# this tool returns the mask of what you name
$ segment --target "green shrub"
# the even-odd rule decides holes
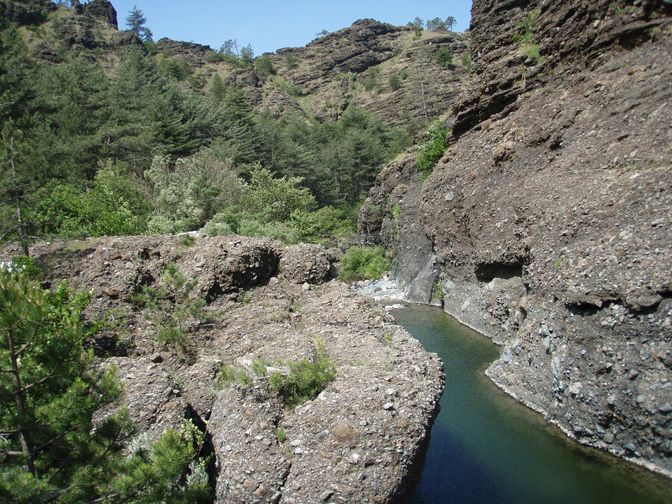
[[[145,306],[150,311],[148,318],[154,323],[156,337],[162,343],[171,345],[184,352],[187,348],[188,342],[186,323],[190,318],[199,319],[203,318],[203,308],[206,302],[200,298],[191,299],[191,294],[196,284],[195,280],[188,281],[186,276],[177,267],[174,263],[169,263],[162,275],[164,286],[158,289],[146,285],[142,292],[134,298],[134,302]]]
[[[301,186],[303,179],[299,177],[287,177],[275,178],[270,170],[257,166],[250,173],[250,182],[245,188],[241,201],[241,205],[244,210],[250,213],[259,215],[264,222],[274,221],[279,222],[287,221],[294,210],[311,210],[315,205],[315,199],[309,189]]]
[[[435,60],[437,64],[444,68],[448,68],[452,65],[453,61],[453,54],[448,48],[444,47],[438,50],[435,56]]]
[[[281,427],[277,427],[274,431],[275,435],[277,439],[280,444],[284,443],[286,440],[286,434],[285,430]]]
[[[523,49],[526,56],[532,60],[536,62],[541,59],[540,52],[540,48],[539,44],[526,44]]]
[[[315,354],[312,359],[303,359],[289,363],[289,373],[285,375],[279,372],[271,373],[269,383],[272,389],[277,392],[285,405],[290,407],[315,398],[336,375],[336,370],[334,365],[326,354],[323,342],[315,341]]]
[[[122,389],[111,366],[103,370],[95,363],[93,351],[86,349],[87,341],[98,328],[98,323],[89,328],[82,321],[82,313],[90,301],[89,294],[71,292],[64,283],[53,291],[47,290],[21,273],[0,268],[0,365],[6,378],[0,379],[0,392],[3,398],[21,397],[22,401],[5,400],[0,415],[0,446],[2,469],[0,477],[0,494],[5,502],[157,502],[211,502],[205,459],[201,457],[205,434],[187,423],[178,431],[169,430],[152,445],[147,439],[139,446],[131,446],[128,455],[122,452],[133,431],[128,412],[116,403]],[[104,407],[113,408],[103,419],[98,413]]]
[[[276,72],[273,66],[271,59],[268,55],[262,55],[255,60],[255,68],[259,74],[264,76],[275,75]]]
[[[447,141],[449,132],[448,128],[443,123],[437,123],[428,130],[428,140],[421,145],[420,152],[416,162],[416,166],[419,171],[426,174],[430,173],[443,154],[448,145]]]
[[[398,90],[401,86],[401,80],[399,76],[395,74],[394,74],[389,77],[389,86],[392,91],[394,91]]]
[[[252,361],[251,368],[252,372],[257,376],[265,376],[269,365],[268,361],[264,359],[257,358]]]
[[[236,375],[236,368],[232,366],[227,364],[223,364],[218,371],[216,380],[219,387],[227,385],[234,382]]]
[[[351,234],[355,232],[355,224],[348,214],[346,210],[339,209],[329,206],[325,206],[313,212],[302,210],[293,211],[291,215],[290,225],[297,231],[299,240],[303,242],[325,244]]]
[[[246,217],[241,220],[238,234],[245,236],[258,237],[266,237],[277,240],[289,245],[298,243],[300,240],[298,231],[286,223],[282,222],[264,222],[253,217]]]
[[[380,74],[380,67],[372,67],[367,70],[366,75],[364,81],[364,86],[367,91],[371,91],[378,87],[378,78]]]
[[[279,76],[275,76],[274,81],[277,86],[291,96],[298,97],[303,96],[307,93],[301,86],[297,85],[290,81],[284,78]]]
[[[372,280],[381,278],[390,268],[390,262],[385,255],[385,251],[383,247],[371,247],[353,246],[348,249],[341,259],[340,264],[339,278],[344,281]]]

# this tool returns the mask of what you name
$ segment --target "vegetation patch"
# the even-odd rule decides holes
[[[420,147],[420,151],[417,158],[416,165],[417,169],[422,173],[428,175],[433,169],[436,164],[440,159],[448,146],[448,136],[450,131],[442,122],[436,122],[428,131],[428,138]]]
[[[183,352],[187,351],[188,341],[187,323],[189,319],[199,320],[204,317],[203,308],[206,302],[201,298],[192,298],[192,292],[196,284],[195,280],[188,281],[186,277],[177,267],[174,263],[169,263],[161,276],[164,284],[161,288],[145,286],[141,292],[133,297],[133,301],[137,304],[143,306],[149,310],[148,319],[153,322],[155,335],[159,342],[170,345]]]
[[[0,493],[7,502],[200,502],[211,502],[211,492],[205,467],[207,460],[200,455],[205,435],[190,423],[179,430],[167,430],[156,443],[136,443],[127,457],[123,450],[133,434],[133,427],[126,409],[120,409],[101,420],[94,421],[94,416],[102,407],[113,405],[123,390],[112,368],[102,371],[94,366],[93,351],[85,349],[85,343],[98,326],[86,327],[82,321],[82,313],[91,299],[87,293],[73,292],[63,283],[51,293],[16,268],[5,265],[0,268],[0,365],[8,377],[0,381],[0,396],[5,399],[0,414],[0,463],[2,467]]]
[[[327,383],[332,382],[336,375],[336,368],[327,355],[322,341],[316,340],[314,347],[314,356],[310,359],[303,359],[288,363],[289,373],[285,374],[278,372],[273,372],[270,377],[269,382],[271,389],[277,392],[285,405],[291,407],[314,398],[323,390]]]
[[[383,247],[374,247],[352,246],[345,253],[342,257],[340,263],[339,278],[344,281],[373,280],[381,278],[389,269],[391,265]]]

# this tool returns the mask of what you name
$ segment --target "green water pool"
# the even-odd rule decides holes
[[[393,312],[396,320],[424,345],[427,350],[437,353],[444,361],[446,385],[440,404],[440,412],[434,423],[422,473],[412,503],[435,503],[588,504],[599,503],[672,504],[672,483],[596,450],[581,447],[567,439],[556,429],[546,424],[540,416],[519,404],[496,388],[484,374],[484,369],[498,357],[498,348],[483,336],[463,326],[439,309],[425,306],[411,306]]]

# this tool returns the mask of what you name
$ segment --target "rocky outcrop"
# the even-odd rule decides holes
[[[327,120],[336,120],[348,106],[355,106],[374,113],[389,125],[402,125],[415,131],[444,111],[442,104],[453,99],[460,92],[468,63],[463,57],[468,51],[468,34],[426,31],[418,35],[411,28],[395,26],[368,19],[355,22],[352,26],[320,37],[303,47],[283,49],[264,55],[272,65],[272,74],[258,71],[254,66],[214,58],[203,66],[199,60],[192,62],[197,76],[209,81],[216,72],[226,84],[234,84],[242,88],[257,110],[267,110],[278,116],[291,113]]]
[[[280,270],[283,277],[294,283],[301,284],[320,284],[334,277],[332,264],[334,261],[326,249],[319,245],[303,244],[299,244],[285,248],[280,261]]]
[[[355,22],[351,27],[318,38],[303,48],[281,49],[271,57],[277,71],[284,79],[300,87],[303,93],[313,97],[313,113],[322,118],[335,119],[351,104],[374,113],[389,124],[422,124],[442,110],[440,104],[451,100],[461,90],[461,80],[466,72],[459,59],[467,50],[467,36],[460,34],[424,31],[422,36],[415,37],[413,30],[367,19]],[[443,63],[436,58],[442,50],[453,57],[454,64]]]
[[[424,351],[419,343],[398,326],[384,310],[339,282],[329,281],[329,256],[322,247],[303,245],[284,248],[271,240],[237,237],[204,238],[184,235],[165,237],[124,237],[89,239],[84,241],[33,245],[31,254],[47,273],[46,284],[68,280],[73,287],[92,291],[92,301],[86,313],[89,319],[107,318],[107,330],[91,343],[101,367],[114,366],[124,387],[123,399],[139,431],[151,440],[188,419],[206,432],[207,450],[214,455],[211,482],[216,491],[216,502],[398,502],[411,489],[443,386],[442,366],[437,356]],[[182,321],[188,337],[183,349],[162,343],[156,337],[156,319],[143,307],[142,288],[166,288],[168,265],[174,265],[194,287],[191,295],[207,301],[201,317]],[[313,357],[318,346],[334,365],[336,374],[316,398],[289,408],[268,383],[272,371],[285,372],[289,362]],[[227,384],[217,377],[224,367],[239,370],[247,379]],[[17,251],[3,250],[0,258],[10,257]]]
[[[106,0],[92,0],[83,6],[83,12],[89,16],[107,23],[118,30],[117,12],[111,3]]]
[[[431,304],[438,273],[432,241],[428,237],[420,221],[422,178],[416,167],[416,148],[412,148],[401,157],[387,165],[377,177],[376,182],[360,210],[358,225],[358,234],[362,242],[367,245],[382,245],[395,253],[391,273],[403,298],[410,302]]]
[[[108,67],[120,57],[121,53],[131,47],[137,47],[144,51],[143,43],[131,32],[118,30],[117,14],[112,4],[106,0],[94,0],[85,4],[73,3],[72,8],[60,7],[53,2],[45,1],[19,2],[15,1],[0,2],[0,10],[4,9],[7,17],[21,25],[26,24],[41,25],[39,30],[31,29],[21,32],[33,56],[45,60],[57,63],[63,60],[63,51],[71,51],[86,59],[95,60]]]
[[[157,50],[166,56],[183,58],[190,66],[197,67],[203,66],[206,63],[208,54],[213,51],[209,46],[190,42],[177,41],[167,38],[162,38],[157,43]]]
[[[583,444],[596,446],[660,472],[672,475],[672,399],[670,353],[672,338],[672,250],[669,239],[672,216],[672,158],[669,148],[671,66],[666,54],[672,49],[671,6],[660,1],[610,2],[482,1],[474,2],[472,29],[473,84],[459,100],[454,131],[457,139],[422,187],[421,218],[405,226],[420,225],[432,242],[439,269],[444,306],[449,313],[503,345],[501,358],[487,370],[494,382]]]
[[[650,38],[650,32],[667,24],[665,13],[670,14],[672,7],[661,0],[614,1],[609,0],[556,2],[541,0],[519,0],[515,1],[485,0],[474,3],[472,14],[472,52],[474,64],[473,85],[456,106],[457,120],[453,132],[458,136],[490,117],[498,114],[503,115],[515,108],[522,87],[528,90],[548,84],[552,69],[570,60],[574,69],[599,64],[606,49],[615,46],[630,47]]]

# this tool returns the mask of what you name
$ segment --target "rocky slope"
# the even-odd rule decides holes
[[[216,460],[211,479],[218,502],[268,502],[279,503],[330,502],[398,502],[411,487],[444,383],[440,359],[428,353],[378,306],[352,292],[345,284],[330,280],[332,260],[322,247],[305,245],[284,248],[269,240],[236,237],[206,238],[175,236],[88,239],[84,241],[34,245],[32,255],[47,273],[47,283],[53,285],[65,278],[74,287],[93,291],[93,300],[86,313],[91,320],[106,317],[109,327],[91,343],[102,366],[115,365],[124,386],[124,399],[140,432],[156,439],[166,428],[178,426],[186,417],[207,431],[208,446]],[[166,286],[166,269],[171,263],[196,284],[191,296],[207,300],[203,316],[183,321],[189,337],[182,350],[157,341],[157,322],[138,297],[143,288]],[[292,407],[285,406],[269,384],[270,369],[285,372],[287,362],[313,357],[317,341],[336,368],[336,376],[316,398]],[[222,368],[236,369],[248,378],[224,384],[217,377]],[[17,251],[5,249],[0,255],[5,260]],[[264,361],[264,372],[254,367]]]
[[[461,57],[468,51],[468,35],[456,33],[424,31],[418,36],[411,28],[394,26],[369,19],[356,21],[351,27],[323,36],[300,48],[284,48],[267,55],[273,74],[261,71],[253,66],[236,64],[229,61],[216,62],[209,47],[196,44],[188,44],[164,39],[157,44],[160,51],[171,58],[180,58],[188,62],[195,70],[194,78],[204,83],[210,82],[216,72],[225,83],[240,86],[257,109],[267,109],[277,115],[292,112],[320,119],[336,119],[350,104],[374,113],[390,125],[415,124],[416,128],[443,112],[442,104],[453,99],[459,92],[467,72]],[[440,58],[447,54],[452,55],[452,64]]]
[[[455,105],[454,143],[424,184],[413,172],[413,156],[384,169],[359,221],[368,241],[383,241],[399,249],[396,269],[431,286],[436,276],[446,311],[502,344],[502,357],[489,368],[488,375],[502,388],[542,414],[579,442],[596,446],[663,473],[672,474],[672,252],[669,239],[672,220],[671,82],[672,6],[662,1],[609,2],[474,1],[472,29],[473,84]],[[419,299],[427,301],[432,294],[426,289]],[[407,232],[414,236],[412,243],[403,238]]]
[[[130,47],[142,47],[141,41],[130,32],[118,30],[117,12],[108,0],[93,0],[85,4],[77,3],[72,9],[59,8],[53,2],[46,0],[29,1],[0,0],[0,11],[8,18],[21,26],[21,32],[34,57],[57,63],[63,60],[68,55],[79,55],[83,57],[96,60],[108,68]]]
[[[156,43],[157,58],[170,58],[187,64],[189,74],[184,85],[198,91],[207,92],[216,73],[228,85],[242,89],[257,112],[267,110],[277,116],[292,113],[319,120],[336,120],[349,105],[357,106],[375,114],[389,125],[404,125],[414,132],[445,111],[445,103],[452,102],[461,90],[471,62],[462,58],[468,54],[469,34],[427,31],[417,33],[409,27],[400,27],[366,19],[357,21],[350,27],[318,38],[302,48],[284,48],[265,56],[271,66],[266,67],[239,59],[223,57],[207,45],[164,38]],[[34,57],[58,63],[73,54],[101,63],[105,69],[111,69],[129,47],[145,48],[141,41],[130,32],[119,30],[116,10],[109,0],[96,0],[70,8],[59,7],[51,0],[0,0],[0,11],[9,19],[18,23]]]

